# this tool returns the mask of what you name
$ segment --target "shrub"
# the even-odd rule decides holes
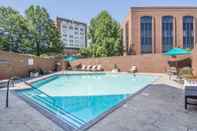
[[[180,69],[179,72],[179,76],[185,78],[192,78],[193,77],[192,68],[188,67],[184,67]]]

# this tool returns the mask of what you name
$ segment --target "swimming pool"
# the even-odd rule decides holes
[[[57,117],[63,121],[74,129],[78,129],[89,124],[87,123],[92,123],[104,114],[114,108],[129,97],[142,89],[146,86],[151,83],[159,77],[147,75],[138,75],[135,77],[130,74],[124,73],[113,74],[111,73],[89,73],[87,74],[81,73],[79,74],[74,74],[56,75],[49,77],[46,79],[41,80],[31,83],[32,88],[27,90],[19,91],[19,95],[30,100],[51,112]]]

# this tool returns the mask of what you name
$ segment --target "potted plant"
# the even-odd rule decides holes
[[[114,73],[120,72],[120,70],[118,66],[116,65],[118,64],[114,64],[114,66],[112,70],[113,74]]]

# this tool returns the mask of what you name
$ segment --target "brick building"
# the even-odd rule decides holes
[[[127,55],[134,54],[157,53],[162,53],[167,51],[175,47],[185,48],[189,48],[193,49],[197,42],[197,31],[196,33],[197,23],[196,21],[197,17],[197,7],[133,7],[129,9],[128,15],[125,19],[122,24],[123,32],[123,38],[124,54]]]

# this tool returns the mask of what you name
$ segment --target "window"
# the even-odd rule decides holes
[[[80,37],[80,39],[84,39],[84,37]]]
[[[141,17],[141,53],[152,53],[152,17],[150,16],[145,16]]]
[[[162,51],[165,52],[166,52],[173,48],[173,17],[171,16],[163,16],[162,19],[162,48],[163,46]]]
[[[67,26],[63,25],[62,27],[65,29],[67,29]]]
[[[69,29],[72,30],[73,30],[73,26],[70,26]]]
[[[184,16],[183,19],[183,46],[184,48],[188,48],[192,49],[194,46],[194,33],[193,16]]]
[[[80,31],[84,31],[84,29],[82,28],[80,28]]]

